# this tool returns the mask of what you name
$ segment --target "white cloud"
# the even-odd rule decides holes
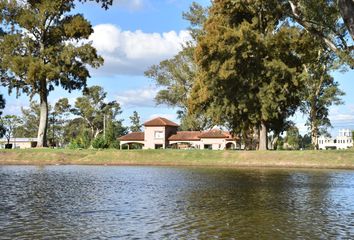
[[[182,49],[182,45],[187,41],[191,39],[190,35],[188,31],[181,31],[178,33],[173,31],[162,33],[145,33],[139,30],[133,32],[131,31],[123,31],[118,27],[111,24],[102,24],[94,27],[94,32],[90,37],[90,39],[100,55],[102,55],[105,60],[104,66],[98,70],[94,70],[93,73],[101,75],[142,75],[151,65],[156,64],[163,60],[170,58],[178,53]]]
[[[145,5],[145,1],[143,0],[114,0],[113,2],[113,6],[123,7],[127,8],[131,10],[138,10],[142,9]]]
[[[329,116],[329,117],[334,128],[354,128],[354,107],[351,105],[343,107],[340,107],[342,108],[336,107],[331,109]]]
[[[125,107],[155,107],[157,103],[153,102],[158,90],[154,88],[144,88],[142,89],[128,90],[118,94],[117,99],[120,104]]]
[[[23,102],[19,100],[14,100],[16,101],[10,101],[12,102],[7,101],[5,106],[5,110],[4,108],[2,116],[9,115],[20,115],[22,114],[21,109],[22,107],[27,108],[28,108],[28,104],[26,104]]]

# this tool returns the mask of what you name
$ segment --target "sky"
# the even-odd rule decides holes
[[[157,116],[165,117],[178,123],[176,109],[161,105],[157,106],[153,100],[158,90],[153,80],[146,78],[143,73],[153,64],[157,64],[161,61],[172,57],[180,51],[182,44],[190,39],[187,29],[190,24],[182,18],[182,12],[187,11],[193,0],[114,0],[113,6],[107,11],[103,9],[96,3],[77,4],[76,12],[81,13],[90,21],[94,29],[90,39],[100,55],[105,59],[104,65],[98,69],[91,69],[91,77],[88,81],[88,86],[101,85],[108,94],[108,100],[118,100],[122,107],[123,112],[119,118],[125,119],[124,124],[129,125],[129,118],[134,110],[138,112],[143,122]],[[341,89],[347,94],[343,97],[344,105],[331,107],[330,116],[333,127],[330,131],[334,137],[340,128],[347,128],[354,129],[354,70],[343,73],[336,72],[332,74],[339,83]],[[0,89],[7,101],[3,114],[21,114],[21,107],[29,106],[29,98],[23,95],[18,98],[13,94],[8,96],[6,88],[2,87]],[[49,94],[50,103],[54,103],[62,97],[67,97],[73,105],[76,98],[80,96],[82,92],[76,91],[70,93],[58,88]],[[300,112],[293,117],[302,134],[306,133],[305,118]],[[209,0],[194,0],[205,6],[211,5]]]

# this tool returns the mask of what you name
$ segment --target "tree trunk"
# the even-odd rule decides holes
[[[267,147],[268,141],[267,132],[267,128],[264,121],[263,122],[262,120],[260,129],[259,134],[259,145],[258,150],[265,150],[269,149]]]
[[[279,135],[277,135],[273,138],[272,143],[272,149],[275,150],[276,150],[276,145],[278,141],[279,137]]]
[[[352,38],[353,41],[354,39],[354,1],[352,0],[338,0],[338,5],[341,15],[348,30]]]
[[[314,122],[312,122],[311,125],[311,143],[315,150],[318,150],[318,129]]]
[[[45,80],[41,81],[40,98],[40,121],[38,131],[37,143],[37,147],[47,147],[47,135],[48,115],[48,104],[46,82]]]

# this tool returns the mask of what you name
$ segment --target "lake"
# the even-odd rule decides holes
[[[145,167],[63,166],[33,167],[25,166],[0,166],[0,239],[164,239],[315,239],[354,239],[354,172],[333,170],[320,171],[304,170],[184,168],[158,167]]]

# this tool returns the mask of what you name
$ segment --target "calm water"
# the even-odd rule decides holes
[[[140,167],[96,167],[74,166],[36,167],[2,166],[0,172],[0,239],[130,239],[286,239],[354,239],[354,172],[347,171],[259,170],[240,170],[188,168]]]

